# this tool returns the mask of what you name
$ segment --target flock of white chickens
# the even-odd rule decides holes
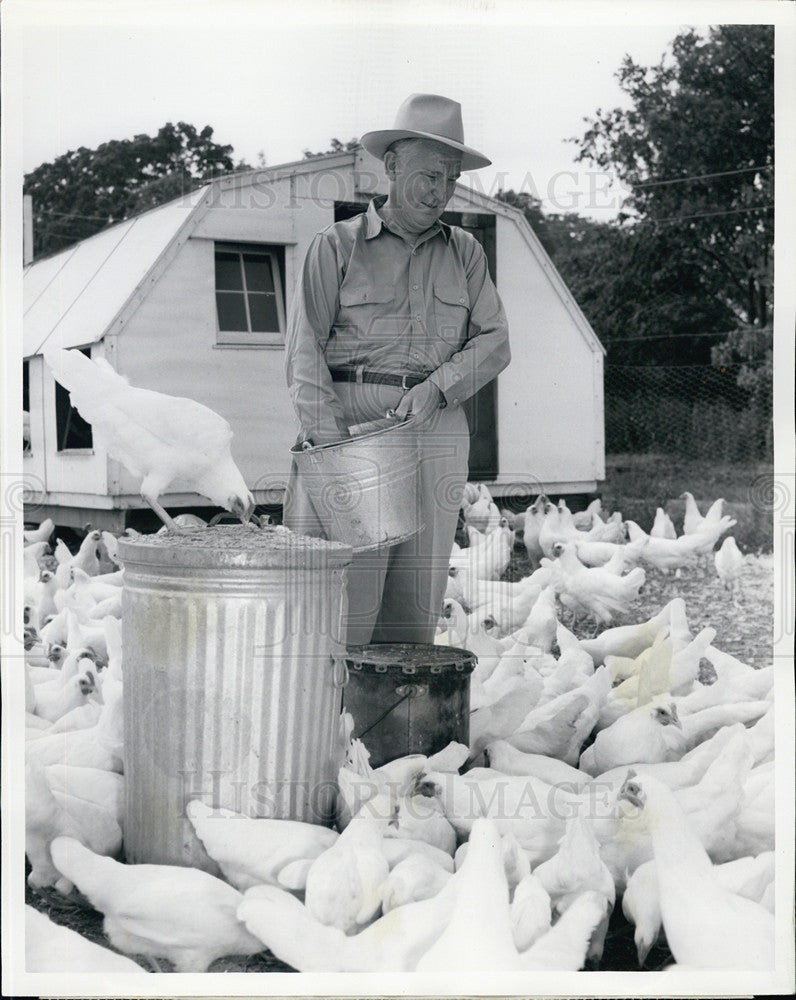
[[[433,756],[407,755],[373,770],[346,714],[340,720],[347,755],[339,773],[336,829],[279,819],[245,817],[192,801],[187,816],[222,877],[192,868],[121,864],[124,824],[123,670],[120,621],[122,575],[112,534],[90,530],[75,555],[59,540],[54,571],[45,553],[52,522],[25,533],[26,659],[26,844],[30,887],[81,892],[102,914],[110,949],[91,942],[28,905],[26,929],[27,971],[143,971],[165,959],[177,971],[205,971],[218,957],[254,955],[266,949],[296,970],[311,972],[578,970],[601,956],[610,916],[617,905],[634,926],[639,968],[662,935],[679,969],[774,969],[774,668],[753,669],[716,647],[713,627],[692,636],[683,599],[676,598],[647,621],[610,628],[613,615],[629,611],[650,568],[680,572],[708,555],[733,523],[718,500],[703,517],[688,493],[684,532],[678,537],[661,509],[649,534],[616,516],[604,521],[597,502],[578,515],[541,497],[511,524],[484,489],[468,483],[463,513],[470,545],[454,549],[438,642],[469,648],[479,658],[471,680],[470,745],[452,744]],[[534,572],[516,583],[501,581],[520,530]],[[729,538],[714,555],[718,575],[732,587],[743,559]],[[592,616],[599,625],[595,637],[580,640],[562,621]]]

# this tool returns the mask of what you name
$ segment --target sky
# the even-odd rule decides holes
[[[678,16],[686,9],[655,5],[660,23],[644,22],[640,8],[625,4],[609,5],[608,20],[551,14],[563,8],[529,3],[520,6],[489,0],[432,0],[428,3],[359,0],[318,6],[306,0],[290,8],[267,0],[230,0],[221,8],[170,0],[158,5],[63,1],[22,29],[22,160],[25,173],[71,149],[158,130],[167,121],[213,126],[215,142],[233,145],[235,157],[257,167],[261,150],[269,166],[301,158],[304,149],[325,150],[332,136],[345,141],[370,129],[391,127],[397,107],[410,92],[425,91],[451,96],[462,103],[466,142],[488,155],[494,163],[471,181],[491,195],[501,188],[527,191],[540,197],[547,211],[578,211],[603,220],[615,216],[623,195],[601,171],[574,161],[578,146],[565,140],[585,132],[585,119],[601,109],[628,104],[615,76],[625,54],[644,66],[657,64],[684,23]],[[565,14],[581,6],[564,4]]]

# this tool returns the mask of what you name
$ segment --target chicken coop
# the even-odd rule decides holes
[[[112,226],[56,254],[28,264],[24,274],[23,391],[27,438],[23,463],[31,519],[47,517],[66,527],[94,526],[121,532],[145,505],[138,493],[140,482],[105,452],[46,366],[41,352],[48,347],[74,348],[106,360],[133,385],[196,400],[221,414],[233,428],[232,454],[259,506],[280,504],[298,430],[284,378],[284,334],[293,289],[312,236],[330,224],[364,210],[370,198],[388,189],[381,163],[360,149],[219,178],[185,196]],[[603,347],[521,212],[460,182],[442,220],[464,227],[482,243],[508,317],[513,361],[497,379],[465,404],[471,429],[470,479],[485,482],[496,498],[545,491],[554,495],[591,493],[604,476]],[[209,503],[175,482],[160,500],[170,510],[198,509]]]

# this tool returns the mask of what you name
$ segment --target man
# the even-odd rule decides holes
[[[301,424],[301,438],[319,446],[349,437],[349,426],[383,417],[392,410],[399,420],[411,414],[418,433],[420,534],[392,547],[356,555],[349,570],[347,642],[432,642],[446,586],[448,565],[468,466],[469,430],[460,403],[495,377],[510,361],[506,318],[481,246],[470,234],[439,222],[461,171],[485,167],[492,161],[464,144],[460,104],[438,95],[412,94],[399,109],[393,129],[369,132],[360,139],[364,149],[383,160],[390,193],[373,199],[364,214],[335,224],[318,234],[309,248],[295,293],[286,342],[286,372],[292,400]],[[294,467],[285,500],[285,523],[295,530],[318,536],[323,532]]]

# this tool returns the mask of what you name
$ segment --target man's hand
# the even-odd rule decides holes
[[[415,417],[418,423],[426,421],[438,409],[443,400],[443,394],[436,384],[427,379],[406,392],[395,409],[396,418],[402,420],[410,413]]]

